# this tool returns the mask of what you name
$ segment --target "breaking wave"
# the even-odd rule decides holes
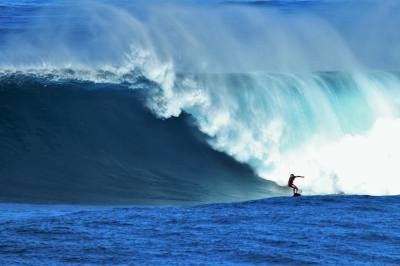
[[[400,94],[399,55],[400,39],[388,36],[373,27],[367,36],[360,34],[360,27],[371,20],[389,31],[400,25],[395,13],[400,5],[389,1],[376,12],[376,5],[356,4],[365,12],[353,22],[343,25],[333,18],[327,18],[328,7],[344,19],[354,16],[349,9],[332,3],[315,5],[308,3],[308,10],[293,6],[268,5],[265,9],[233,5],[185,5],[145,4],[134,7],[87,3],[80,6],[67,6],[62,16],[66,19],[77,18],[68,24],[58,21],[49,24],[50,18],[36,20],[43,33],[35,34],[29,29],[19,32],[12,32],[2,39],[1,66],[2,94],[12,94],[14,90],[28,95],[33,93],[38,102],[43,91],[57,98],[54,107],[63,103],[64,99],[75,99],[82,105],[74,111],[71,130],[85,130],[83,124],[100,119],[84,137],[86,146],[103,123],[112,125],[103,139],[121,139],[113,135],[114,120],[123,132],[130,132],[123,143],[104,144],[102,140],[85,147],[86,158],[91,157],[94,147],[108,146],[107,164],[120,152],[127,153],[120,170],[135,162],[146,165],[146,171],[152,167],[154,158],[143,156],[148,152],[154,155],[165,144],[154,144],[151,140],[163,138],[178,155],[167,154],[166,158],[180,157],[167,165],[176,163],[180,168],[184,157],[188,164],[198,165],[201,156],[210,160],[194,170],[207,180],[219,180],[225,184],[232,183],[221,190],[206,190],[199,194],[215,193],[232,198],[244,183],[243,193],[258,192],[248,198],[286,193],[271,183],[261,183],[252,173],[284,187],[289,173],[300,173],[308,178],[299,181],[304,193],[312,194],[328,194],[333,193],[387,195],[400,194],[400,188],[393,185],[399,177],[396,170],[400,155],[397,137],[400,132]],[[164,173],[156,182],[172,182],[173,178],[183,179],[187,182],[201,182],[195,177],[187,178],[188,169],[181,172],[174,167],[172,177]],[[131,143],[137,135],[156,134],[162,127],[168,137],[162,135],[141,139],[143,155]],[[98,111],[107,101],[102,95],[119,98],[107,107],[109,112],[96,113],[90,106],[95,104]],[[227,160],[241,171],[226,170],[224,165],[211,160],[214,156]],[[65,120],[60,113],[45,127],[65,127],[59,123]],[[44,108],[43,117],[50,116],[57,110],[49,107],[47,103],[30,107]],[[19,112],[19,107],[34,102],[28,96],[23,104],[19,103],[12,112],[8,109],[3,114]],[[40,86],[33,91],[22,89],[39,80]],[[139,188],[142,198],[149,194],[150,185]],[[185,189],[180,185],[173,188],[166,198]],[[80,124],[80,111],[93,112]],[[198,128],[188,135],[186,121]],[[20,133],[27,134],[30,122],[18,129]],[[77,171],[72,176],[90,175],[96,180],[92,173]],[[191,140],[186,146],[178,141],[183,136]],[[204,168],[225,173],[208,175]],[[69,157],[74,158],[79,148],[74,146]],[[162,173],[167,166],[163,163],[156,163]],[[132,100],[131,93],[140,95],[140,101]],[[110,165],[110,169],[119,165],[120,158]],[[71,132],[63,131],[62,135],[68,140]],[[16,162],[11,155],[6,166]],[[6,144],[10,152],[16,144]],[[207,149],[207,157],[198,150]],[[79,163],[75,161],[67,164],[73,167]],[[147,122],[138,123],[144,116]],[[8,141],[14,141],[10,132]],[[236,165],[229,157],[241,163]],[[108,117],[108,121],[100,121],[103,117]],[[226,177],[240,175],[231,180]],[[36,113],[31,108],[26,113]],[[42,142],[50,136],[43,135]],[[120,173],[111,175],[118,179]],[[75,101],[67,108],[74,108]],[[368,39],[368,47],[362,45]],[[152,177],[144,177],[146,183]],[[89,92],[94,86],[96,93]],[[143,110],[136,106],[147,106]]]

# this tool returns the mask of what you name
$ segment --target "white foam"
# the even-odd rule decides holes
[[[213,137],[209,143],[216,149],[227,153],[240,161],[251,165],[259,175],[266,179],[274,181],[281,185],[285,185],[291,172],[308,176],[305,180],[297,180],[305,193],[312,194],[346,193],[353,194],[388,195],[400,194],[397,169],[400,158],[400,143],[398,139],[400,132],[400,118],[398,118],[399,96],[395,89],[400,84],[400,80],[396,75],[387,73],[353,74],[329,74],[338,80],[334,83],[330,83],[319,74],[308,76],[282,75],[248,75],[245,79],[253,78],[253,82],[233,88],[221,87],[223,83],[208,81],[208,87],[202,91],[205,101],[195,101],[195,105],[183,104],[178,106],[194,116],[201,131]],[[190,86],[182,91],[191,92]]]
[[[351,135],[347,134],[337,140],[323,142],[316,140],[311,140],[302,147],[283,154],[279,160],[275,161],[276,169],[270,173],[266,172],[261,174],[266,178],[271,179],[283,185],[287,182],[287,171],[304,174],[307,178],[303,180],[297,179],[304,192],[313,194],[336,193],[382,195],[393,195],[400,194],[399,182],[400,176],[398,169],[400,160],[400,143],[399,139],[400,133],[400,118],[381,118],[376,121],[371,129],[365,134]]]

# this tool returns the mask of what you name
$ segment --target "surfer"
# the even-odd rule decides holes
[[[295,178],[304,178],[304,176],[296,176],[293,174],[291,174],[288,181],[288,187],[294,188],[293,189],[293,191],[294,195],[298,194],[298,187],[295,185],[294,185],[293,181],[294,183]]]

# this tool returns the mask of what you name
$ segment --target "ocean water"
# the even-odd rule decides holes
[[[0,262],[5,265],[81,265],[254,265],[398,265],[400,261],[398,246],[400,241],[399,212],[399,197],[344,196],[291,197],[273,198],[247,202],[186,207],[126,207],[27,205],[2,204],[0,219]]]
[[[0,265],[230,265],[234,264],[289,265],[400,265],[400,229],[398,224],[400,141],[400,39],[398,34],[400,5],[398,1],[329,1],[220,1],[216,0],[158,1],[118,1],[2,0],[0,4]],[[306,177],[295,181],[304,196],[295,198],[286,183],[291,172]]]

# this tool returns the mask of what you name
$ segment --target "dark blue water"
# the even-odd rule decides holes
[[[323,197],[277,198],[231,204],[218,204],[189,207],[142,208],[138,207],[96,207],[74,206],[24,205],[0,205],[0,264],[31,265],[85,264],[124,265],[183,265],[320,265],[400,265],[399,245],[400,241],[399,209],[400,205],[399,197],[337,196],[325,196]]]
[[[2,75],[0,82],[0,202],[36,203],[125,204],[184,204],[239,201],[262,198],[268,195],[289,195],[289,191],[259,177],[247,166],[237,162],[225,154],[214,150],[207,144],[205,136],[195,128],[191,117],[187,115],[167,120],[157,119],[145,106],[148,90],[144,89],[131,90],[121,84],[97,84],[90,82],[68,81],[50,81],[46,78],[36,78],[29,75]],[[142,86],[149,86],[147,80]]]

